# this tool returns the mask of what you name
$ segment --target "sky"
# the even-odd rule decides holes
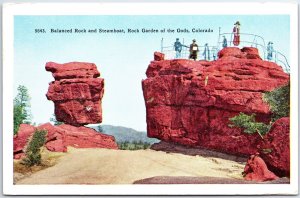
[[[95,16],[14,16],[14,96],[16,96],[18,85],[23,85],[28,88],[31,99],[31,109],[33,120],[36,124],[49,122],[54,112],[54,103],[47,100],[46,95],[49,83],[54,80],[51,73],[45,70],[46,62],[66,63],[75,61],[95,63],[105,81],[105,93],[102,101],[103,117],[103,124],[107,124],[127,127],[146,132],[146,112],[142,90],[141,81],[146,78],[145,72],[149,64],[153,59],[153,52],[161,50],[161,41],[163,37],[163,46],[172,46],[177,37],[188,46],[194,38],[201,47],[206,43],[217,46],[220,26],[221,33],[231,33],[235,22],[240,20],[241,26],[241,33],[255,34],[263,37],[266,44],[271,40],[274,44],[274,49],[279,51],[289,59],[290,41],[289,15],[202,15],[138,16],[97,15]],[[50,33],[50,29],[72,29],[124,29],[126,33],[115,34],[111,33],[68,33],[62,34]],[[212,29],[213,33],[176,33],[177,28],[184,29]],[[175,33],[141,33],[142,28],[151,29],[174,29]],[[253,41],[253,36],[241,36],[241,40]],[[134,29],[139,29],[140,33],[127,33],[127,28]],[[35,29],[45,29],[46,33],[35,33]],[[230,34],[227,39],[230,40]]]

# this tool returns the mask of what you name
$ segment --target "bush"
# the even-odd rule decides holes
[[[273,122],[280,118],[289,116],[290,106],[290,82],[285,86],[281,87],[270,92],[265,93],[263,97],[263,101],[264,99],[270,106],[270,107],[272,114],[272,122]],[[247,115],[241,112],[239,115],[229,119],[233,124],[229,125],[231,127],[239,127],[243,129],[245,133],[252,134],[257,132],[262,138],[266,133],[268,133],[271,127],[272,123],[268,125],[263,123],[256,122],[255,119],[255,114]]]
[[[132,142],[126,141],[124,142],[117,142],[118,146],[119,149],[122,150],[144,150],[149,148],[151,144],[146,142],[139,141],[139,142],[134,141]]]
[[[272,121],[274,121],[282,117],[288,117],[290,112],[290,82],[285,86],[281,87],[270,92],[265,93],[263,99],[270,105],[272,114]]]
[[[257,122],[255,120],[255,114],[247,115],[241,112],[240,114],[234,117],[229,119],[233,124],[229,125],[231,127],[239,127],[243,129],[245,133],[252,134],[257,133],[262,137],[269,131],[271,126],[263,123]]]
[[[42,146],[45,144],[46,140],[47,131],[43,130],[36,130],[32,136],[29,140],[26,147],[25,152],[26,156],[23,160],[22,163],[27,166],[40,165],[41,163],[41,155],[40,151]]]

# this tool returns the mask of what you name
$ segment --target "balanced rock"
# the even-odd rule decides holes
[[[241,129],[228,127],[230,123],[229,119],[237,115],[241,112],[248,114],[256,113],[256,117],[259,122],[269,123],[271,117],[270,106],[263,100],[264,93],[287,84],[289,80],[289,75],[285,73],[281,67],[275,63],[262,60],[259,56],[257,49],[253,48],[243,48],[242,50],[228,47],[219,52],[219,59],[215,61],[196,61],[183,59],[152,61],[146,71],[147,79],[142,81],[142,85],[146,109],[147,130],[148,136],[167,141],[195,147],[200,147],[236,155],[242,155],[247,156],[256,153],[258,144],[263,139],[257,134],[250,135],[243,133]]]
[[[76,126],[79,126],[87,124],[100,123],[102,122],[102,113],[101,102],[104,91],[104,79],[98,78],[100,74],[95,64],[89,63],[74,62],[63,64],[59,64],[51,62],[46,63],[46,70],[52,72],[55,81],[50,83],[47,94],[47,99],[53,101],[55,105],[55,111],[56,119],[59,121]]]
[[[247,180],[260,181],[260,182],[274,180],[279,178],[273,173],[274,172],[269,171],[267,166],[263,159],[258,156],[255,155],[251,155],[247,162],[247,163],[244,169],[245,178],[243,179]]]

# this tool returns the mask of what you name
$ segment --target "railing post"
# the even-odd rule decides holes
[[[221,27],[219,27],[219,34],[218,38],[217,47],[219,49],[220,40],[221,34]]]

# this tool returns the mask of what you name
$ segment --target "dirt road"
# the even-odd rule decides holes
[[[157,176],[180,176],[203,177],[210,177],[231,178],[242,179],[243,164],[233,161],[218,158],[195,156],[191,156],[175,153],[168,153],[160,151],[148,150],[140,150],[136,151],[101,149],[82,149],[68,148],[68,153],[61,157],[55,166],[42,170],[18,181],[16,184],[132,184],[134,181]]]

